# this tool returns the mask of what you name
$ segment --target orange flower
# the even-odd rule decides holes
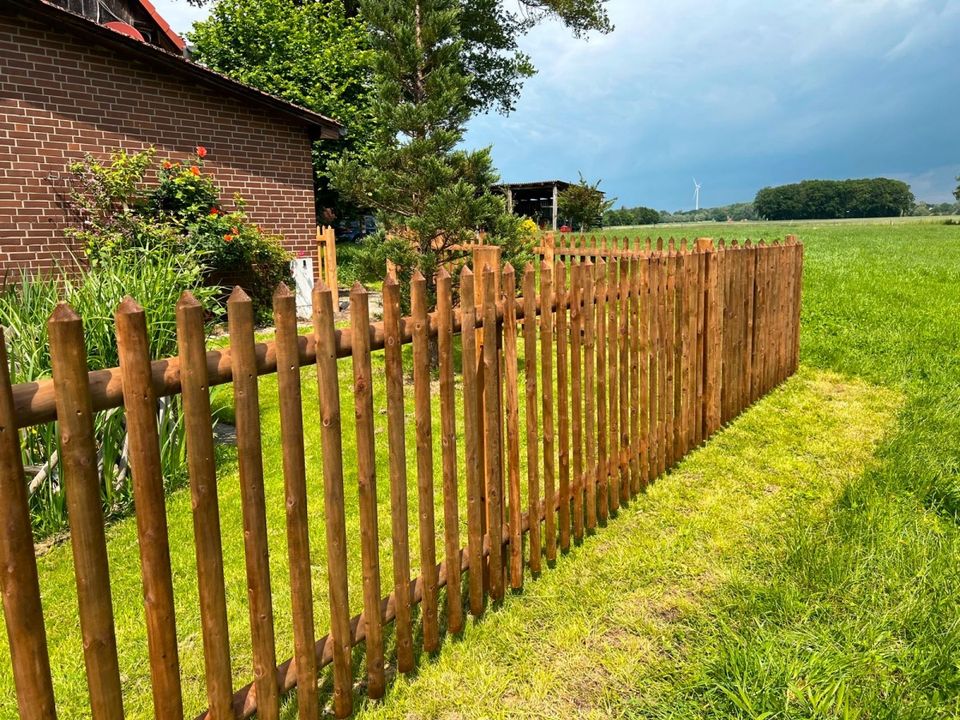
[[[168,160],[163,162],[162,167],[165,169],[170,169],[173,167],[172,163]]]
[[[196,146],[196,153],[199,158],[205,158],[208,153],[207,149],[203,146]]]
[[[224,235],[224,241],[229,243],[230,242],[234,239],[234,235],[228,233]]]
[[[217,207],[211,207],[209,211],[209,215],[212,216],[217,216],[221,213],[220,212]]]
[[[233,227],[232,226],[231,231],[234,235],[239,235],[239,231],[237,227]]]
[[[190,171],[194,176],[200,176],[200,171],[198,167],[196,166],[191,166]]]

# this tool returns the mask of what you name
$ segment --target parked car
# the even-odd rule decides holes
[[[335,235],[337,241],[342,241],[357,242],[366,236],[376,232],[377,226],[375,217],[371,215],[365,215],[361,218],[341,221],[335,226]]]

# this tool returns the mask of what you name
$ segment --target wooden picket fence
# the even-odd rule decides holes
[[[353,711],[352,647],[365,645],[366,693],[376,699],[385,693],[384,626],[395,623],[397,670],[415,669],[413,607],[420,604],[424,652],[432,653],[440,644],[441,587],[448,635],[462,632],[466,610],[475,617],[523,583],[525,565],[535,573],[600,525],[724,424],[796,371],[803,247],[792,239],[766,244],[582,243],[555,246],[555,262],[520,271],[498,266],[496,249],[479,249],[459,278],[460,306],[455,308],[453,278],[443,270],[437,277],[437,311],[428,314],[426,283],[419,275],[412,282],[412,317],[400,317],[399,286],[385,281],[383,322],[370,323],[367,292],[358,285],[351,291],[351,328],[335,329],[332,288],[318,284],[313,294],[313,334],[297,336],[295,298],[282,286],[275,296],[276,337],[269,343],[255,343],[252,304],[239,290],[228,301],[229,349],[207,351],[202,307],[188,294],[177,305],[179,357],[149,361],[144,310],[127,298],[115,312],[120,368],[87,372],[81,317],[62,304],[48,321],[54,379],[12,387],[0,342],[0,549],[4,607],[21,719],[54,718],[55,703],[17,429],[58,419],[91,712],[95,720],[119,720],[124,714],[92,419],[95,412],[123,405],[128,426],[155,717],[184,718],[163,486],[158,468],[157,397],[181,394],[185,416],[208,709],[201,718],[277,718],[280,696],[296,688],[301,719],[318,718],[318,672],[333,663],[333,712],[343,718]],[[251,684],[237,690],[232,682],[209,387],[233,382],[253,662]],[[291,599],[273,597],[267,543],[257,377],[278,375]],[[307,490],[320,486],[320,469],[305,465],[300,366],[315,365],[318,381],[330,629],[318,639],[314,622],[311,571],[307,508]],[[400,351],[412,343],[420,576],[411,580],[405,446],[407,394]],[[388,444],[394,588],[385,595],[380,581],[375,452],[380,441]],[[344,477],[359,483],[363,612],[350,618]],[[384,349],[387,437],[375,435],[370,353]],[[278,663],[273,622],[274,602],[293,604],[293,658]],[[439,347],[440,463],[432,456],[430,339]],[[342,415],[337,363],[349,355],[353,370],[350,410]],[[344,457],[340,430],[354,416],[357,457]],[[442,528],[439,549],[434,514],[436,483],[442,495]],[[526,463],[520,464],[521,432],[525,433]],[[458,454],[465,456],[465,477],[459,477]],[[467,543],[461,547],[460,526],[465,520]],[[457,337],[463,363],[455,366]]]

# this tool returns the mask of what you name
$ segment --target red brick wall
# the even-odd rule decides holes
[[[34,21],[0,8],[0,278],[23,269],[44,270],[71,261],[64,235],[67,164],[89,153],[104,158],[117,149],[137,150],[156,145],[159,157],[183,158],[201,144],[210,151],[205,165],[224,189],[224,202],[231,207],[235,192],[244,196],[251,217],[269,231],[281,233],[289,250],[311,252],[315,249],[315,217],[310,142],[306,128],[272,110],[229,97],[203,85],[174,76]]]

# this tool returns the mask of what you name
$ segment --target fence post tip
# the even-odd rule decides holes
[[[415,268],[411,276],[411,282],[425,282],[425,278],[423,274],[419,268]]]
[[[49,318],[48,322],[73,322],[81,319],[80,317],[76,312],[67,302],[59,302],[51,314]]]
[[[468,277],[472,277],[474,274],[470,267],[466,264],[461,271],[461,278]]]
[[[144,312],[144,308],[131,297],[132,296],[126,295],[117,306],[115,311],[115,315],[127,315],[136,314]]]
[[[395,275],[389,272],[384,279],[383,282],[383,287],[391,287],[398,286],[398,281]]]
[[[350,292],[351,295],[363,295],[367,293],[366,289],[357,279],[352,286]]]
[[[445,280],[450,278],[451,276],[450,272],[448,271],[446,267],[441,265],[436,274],[437,279]]]
[[[189,290],[186,290],[181,293],[177,303],[177,309],[195,307],[201,305],[196,298]]]
[[[238,285],[236,285],[227,300],[228,305],[238,303],[252,302],[250,298],[244,290]]]
[[[511,275],[515,274],[515,270],[512,264],[509,262],[503,265],[502,272],[503,275],[509,274]]]
[[[293,296],[289,288],[285,282],[281,281],[277,286],[273,294],[273,299],[276,300],[283,299]]]

